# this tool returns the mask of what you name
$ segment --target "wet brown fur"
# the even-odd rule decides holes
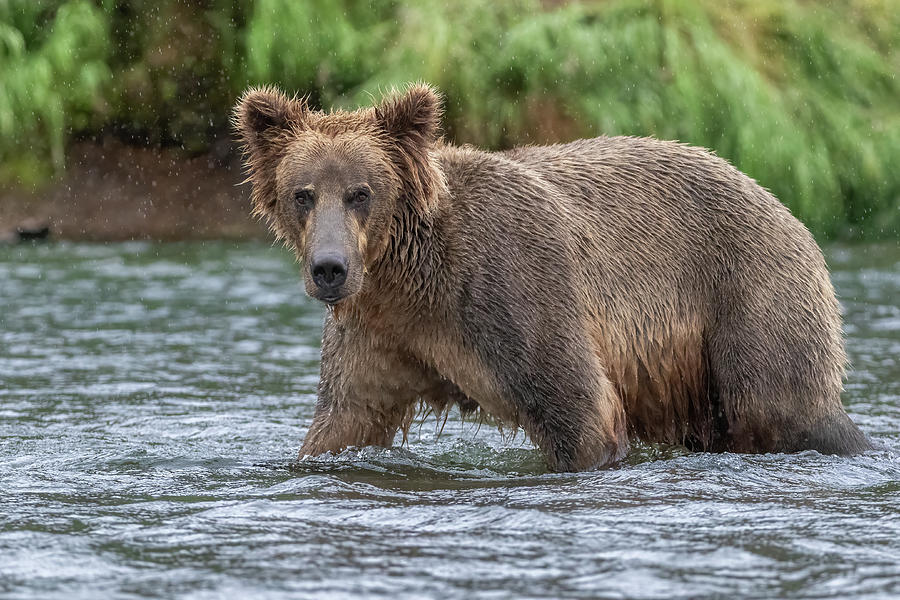
[[[438,137],[441,110],[438,95],[426,85],[413,85],[403,94],[392,94],[376,107],[352,112],[319,113],[271,88],[250,89],[236,106],[235,123],[246,151],[255,213],[269,220],[274,232],[303,259],[310,243],[304,226],[287,207],[293,173],[326,156],[366,173],[377,196],[370,215],[347,226],[361,266],[351,294],[329,310],[324,329],[318,404],[301,456],[369,444],[390,446],[398,430],[406,432],[421,402],[440,413],[452,404],[487,412],[501,422],[523,427],[556,470],[581,470],[606,465],[624,456],[629,437],[711,451],[770,452],[812,449],[845,455],[869,448],[867,440],[845,414],[840,399],[845,362],[839,310],[822,255],[806,229],[772,195],[723,160],[702,149],[652,139],[613,137],[494,153],[444,144]]]

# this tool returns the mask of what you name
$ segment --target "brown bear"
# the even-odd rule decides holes
[[[398,429],[405,433],[421,402],[441,411],[456,403],[463,410],[480,409],[501,423],[523,428],[556,471],[583,470],[608,465],[625,455],[630,437],[706,451],[857,453],[870,445],[844,411],[840,398],[845,364],[840,313],[821,252],[806,228],[766,190],[711,152],[678,143],[631,137],[606,137],[495,153],[447,144],[440,139],[441,101],[434,89],[418,83],[370,108],[322,113],[269,87],[248,90],[235,108],[235,124],[246,153],[254,208],[300,259],[307,293],[328,306],[323,335],[321,373],[315,417],[300,451],[302,457],[363,445],[391,446]]]

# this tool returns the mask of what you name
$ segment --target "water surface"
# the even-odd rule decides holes
[[[519,435],[512,439],[452,414],[441,433],[433,417],[413,428],[407,446],[346,452],[338,456],[292,464],[314,407],[322,310],[304,296],[296,267],[284,251],[257,244],[132,244],[108,245],[64,244],[0,248],[0,596],[15,598],[177,597],[198,598],[718,598],[894,598],[900,596],[900,250],[896,245],[831,248],[829,258],[846,319],[848,349],[853,364],[844,398],[851,416],[881,447],[863,456],[692,454],[670,447],[636,447],[619,468],[584,474],[548,474],[538,453]]]

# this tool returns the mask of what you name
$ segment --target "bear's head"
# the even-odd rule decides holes
[[[407,222],[420,218],[428,219],[445,187],[444,177],[433,156],[441,115],[441,102],[436,92],[425,84],[410,85],[405,93],[389,95],[379,105],[351,112],[337,111],[327,113],[311,110],[304,99],[290,98],[271,86],[249,89],[234,108],[234,123],[245,152],[255,214],[266,219],[275,234],[293,249],[302,265],[308,295],[332,305],[352,296],[363,287],[366,274],[384,256],[391,240]]]

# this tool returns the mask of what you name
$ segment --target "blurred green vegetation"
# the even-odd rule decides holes
[[[380,92],[418,78],[437,85],[447,98],[446,132],[452,140],[494,148],[607,134],[649,135],[709,147],[769,188],[820,237],[896,237],[900,221],[900,13],[895,0],[850,0],[823,2],[796,0],[610,0],[580,3],[510,0],[490,3],[479,0],[396,2],[261,0],[236,2],[171,0],[0,0],[0,180],[33,185],[63,170],[66,144],[74,139],[111,134],[137,144],[177,146],[195,154],[228,137],[230,107],[247,84],[270,83],[308,95],[320,107],[353,107],[371,102]]]

